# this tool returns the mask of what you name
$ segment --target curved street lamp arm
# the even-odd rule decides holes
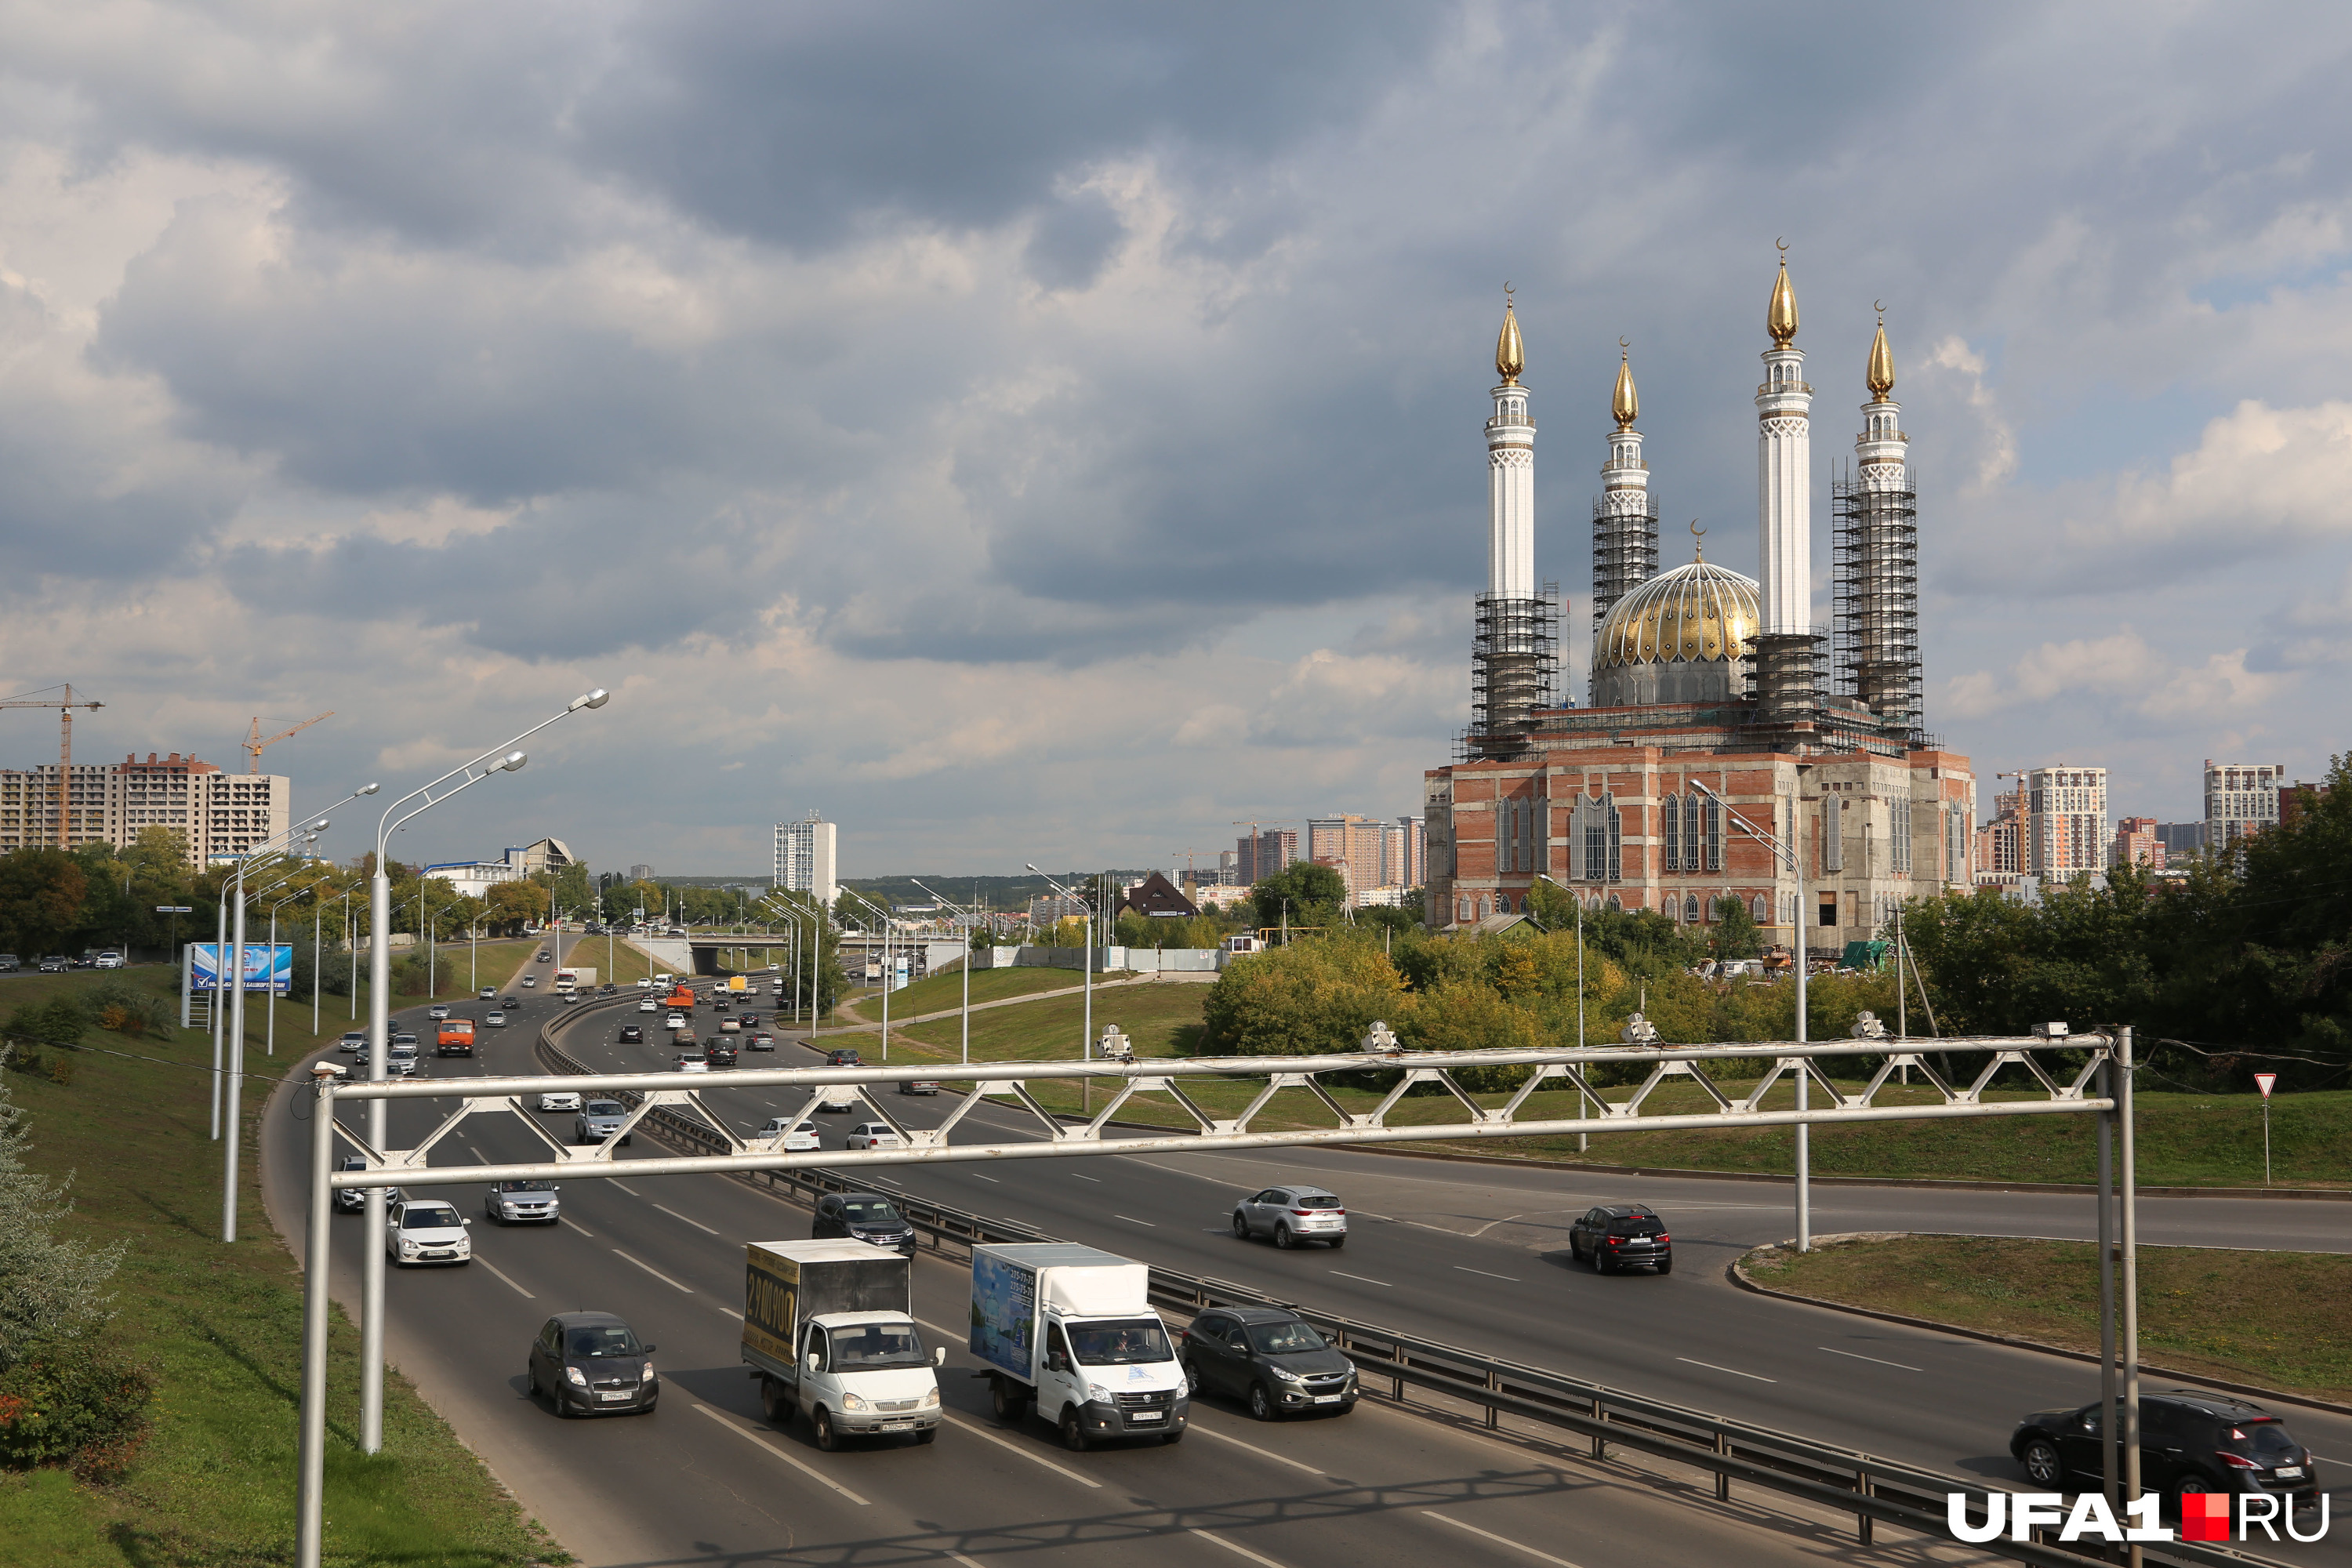
[[[562,711],[492,748],[390,804],[380,824],[376,846],[379,864],[383,860],[389,834],[399,825],[392,821],[394,812],[421,795],[430,797],[432,790],[460,774],[470,774],[494,757],[583,708],[602,708],[609,700],[609,692],[600,687],[572,700]],[[425,805],[400,817],[401,824],[488,774],[488,769],[440,796],[427,799]]]

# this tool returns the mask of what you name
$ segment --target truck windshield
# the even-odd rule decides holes
[[[834,1368],[841,1371],[926,1366],[930,1363],[912,1323],[885,1323],[840,1328],[833,1331],[831,1343]]]
[[[1160,1321],[1156,1319],[1102,1321],[1066,1326],[1073,1353],[1083,1365],[1108,1365],[1161,1362],[1171,1357]]]

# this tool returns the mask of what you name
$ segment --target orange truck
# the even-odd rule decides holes
[[[666,1000],[665,1005],[671,1010],[690,1013],[695,1005],[696,996],[690,986],[681,980],[676,984]]]
[[[436,1055],[441,1057],[462,1055],[470,1058],[475,1055],[476,1025],[470,1018],[451,1017],[440,1021],[436,1027]]]

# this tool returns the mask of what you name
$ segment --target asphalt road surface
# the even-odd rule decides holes
[[[482,1215],[479,1187],[440,1187],[475,1217],[476,1264],[462,1269],[394,1271],[388,1285],[388,1353],[519,1495],[589,1564],[1047,1560],[1110,1545],[1171,1566],[1424,1563],[1433,1554],[1495,1563],[1790,1563],[1847,1556],[1851,1536],[1367,1405],[1346,1417],[1268,1426],[1207,1401],[1182,1446],[1067,1455],[1042,1425],[999,1428],[961,1347],[964,1270],[928,1258],[916,1266],[917,1313],[951,1351],[941,1382],[953,1424],[935,1446],[817,1453],[802,1427],[768,1428],[736,1353],[742,1241],[805,1236],[807,1213],[729,1177],[567,1180],[560,1226],[501,1230]],[[2095,1367],[1753,1296],[1726,1283],[1722,1266],[1744,1247],[1790,1233],[1786,1190],[1752,1184],[1514,1170],[1323,1151],[1095,1157],[880,1171],[875,1183],[1335,1311],[1914,1463],[2014,1485],[2006,1436],[2023,1411],[2096,1396]],[[564,1423],[524,1393],[523,1351],[548,1312],[582,1308],[617,1310],[662,1348],[663,1407],[651,1417]],[[1816,1230],[1907,1228],[2059,1236],[2087,1234],[2087,1199],[1906,1189],[1817,1188]],[[2166,1199],[2142,1205],[2149,1241],[2342,1249],[2345,1210],[2334,1204]],[[1681,1265],[1673,1277],[1601,1277],[1565,1259],[1565,1225],[1591,1202],[1631,1195],[1667,1216]],[[1344,1252],[1234,1241],[1226,1227],[1234,1197],[1303,1175],[1347,1197],[1356,1226]],[[635,1011],[583,1007],[565,1044],[591,1066],[659,1071],[671,1058],[660,1030],[642,1047],[613,1043]],[[527,1073],[540,1025],[562,1007],[540,991],[476,1061],[425,1059],[434,1077]],[[270,1118],[265,1175],[280,1224],[299,1237],[301,1126],[279,1105]],[[2337,1512],[2352,1503],[2352,1419],[2283,1406],[2293,1427],[2322,1456]],[[485,1114],[436,1151],[436,1164],[527,1159],[539,1145],[509,1118]],[[797,1102],[772,1090],[728,1089],[719,1073],[696,1086],[746,1129]],[[336,1218],[334,1294],[356,1303],[361,1219]],[[431,1101],[394,1103],[396,1142],[439,1120]],[[2352,1562],[2343,1529],[2326,1544],[2276,1549],[2297,1562]],[[944,1114],[945,1098],[890,1101],[920,1121]],[[992,1106],[973,1113],[1020,1137],[1019,1118]],[[787,1040],[768,1066],[814,1060]],[[852,1115],[822,1119],[835,1148]]]

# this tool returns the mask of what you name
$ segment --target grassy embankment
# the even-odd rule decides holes
[[[34,1167],[74,1178],[75,1230],[100,1245],[122,1240],[129,1249],[116,1281],[116,1334],[158,1384],[152,1435],[120,1485],[93,1489],[56,1470],[0,1476],[0,1559],[53,1568],[205,1568],[285,1562],[292,1553],[301,1276],[263,1214],[256,1174],[254,1128],[274,1076],[297,1057],[282,1017],[278,1058],[263,1057],[255,1018],[238,1243],[219,1242],[221,1146],[208,1138],[209,1039],[198,1031],[133,1039],[92,1029],[81,1052],[47,1052],[73,1063],[70,1084],[10,1070],[7,1087],[30,1123]],[[352,1424],[357,1409],[357,1334],[337,1313],[331,1378],[327,1560],[341,1568],[478,1568],[564,1560],[402,1378],[387,1378],[384,1452],[370,1458],[355,1451]],[[168,993],[170,971],[153,965],[119,973],[21,977],[0,984],[0,1007],[80,990],[114,978]],[[328,1039],[349,1025],[331,1016],[321,1022]],[[307,999],[299,1029],[309,1039]]]
[[[981,971],[971,975],[970,997],[973,1006],[1083,985],[1085,976],[1079,972],[1039,967]],[[944,1011],[960,1011],[964,998],[962,976],[960,970],[926,977],[890,994],[894,1036],[898,1032],[900,1020]],[[861,988],[838,1009],[845,1019],[878,1025],[881,1009],[881,991],[877,988]],[[1108,976],[1096,976],[1098,994],[1111,985]]]
[[[2352,1296],[2352,1256],[2143,1247],[2139,1253],[2141,1348],[2145,1360],[2181,1372],[2336,1401],[2352,1400],[2352,1321],[2341,1305]],[[1912,1235],[1894,1239],[1832,1243],[1802,1257],[1775,1248],[1749,1255],[1748,1272],[1758,1282],[1777,1289],[2095,1353],[2099,1345],[2095,1244]]]
[[[2084,1114],[1816,1126],[1811,1139],[1812,1170],[1822,1175],[2089,1184],[2096,1175],[2095,1120]],[[2138,1099],[2140,1179],[2146,1185],[2263,1185],[2262,1109],[2257,1097],[2143,1092]],[[1794,1134],[1785,1126],[1755,1129],[1593,1134],[1580,1155],[1571,1135],[1421,1145],[1492,1155],[1664,1168],[1782,1173],[1792,1168]],[[2272,1106],[2273,1178],[2279,1186],[2352,1188],[2352,1091],[2327,1091],[2281,1097]],[[1095,1028],[1116,1022],[1142,1056],[1185,1055],[1199,1050],[1204,985],[1160,983],[1096,991]],[[972,1054],[979,1060],[1067,1059],[1079,1056],[1080,997],[1071,994],[973,1015]],[[1326,1126],[1331,1117],[1303,1091],[1286,1091],[1262,1110],[1258,1126]],[[949,1018],[897,1030],[910,1047],[952,1060],[959,1048],[959,1020]],[[1441,1123],[1464,1120],[1451,1097],[1417,1094],[1391,1111],[1391,1124]],[[1205,1110],[1231,1115],[1256,1091],[1254,1079],[1200,1082],[1188,1090]],[[1163,1096],[1143,1095],[1128,1101],[1121,1119],[1190,1127],[1192,1120]],[[1646,1100],[1643,1109],[1662,1112],[1712,1110],[1701,1090],[1669,1080]],[[1531,1097],[1521,1113],[1530,1117],[1573,1117],[1579,1097],[1571,1090],[1548,1090]],[[1930,1089],[1889,1084],[1876,1099],[1882,1104],[1937,1102]],[[1380,1097],[1369,1089],[1334,1088],[1334,1098],[1353,1112],[1370,1110]],[[1076,1089],[1043,1089],[1042,1102],[1064,1110],[1079,1109]],[[1731,1099],[1744,1096],[1753,1080],[1724,1078],[1717,1084]],[[1793,1105],[1794,1087],[1783,1086],[1766,1100],[1769,1106]],[[1989,1089],[1986,1100],[2034,1099],[2040,1096]],[[1484,1106],[1499,1106],[1507,1095],[1475,1096]],[[1605,1092],[1620,1102],[1633,1091],[1622,1086]]]

